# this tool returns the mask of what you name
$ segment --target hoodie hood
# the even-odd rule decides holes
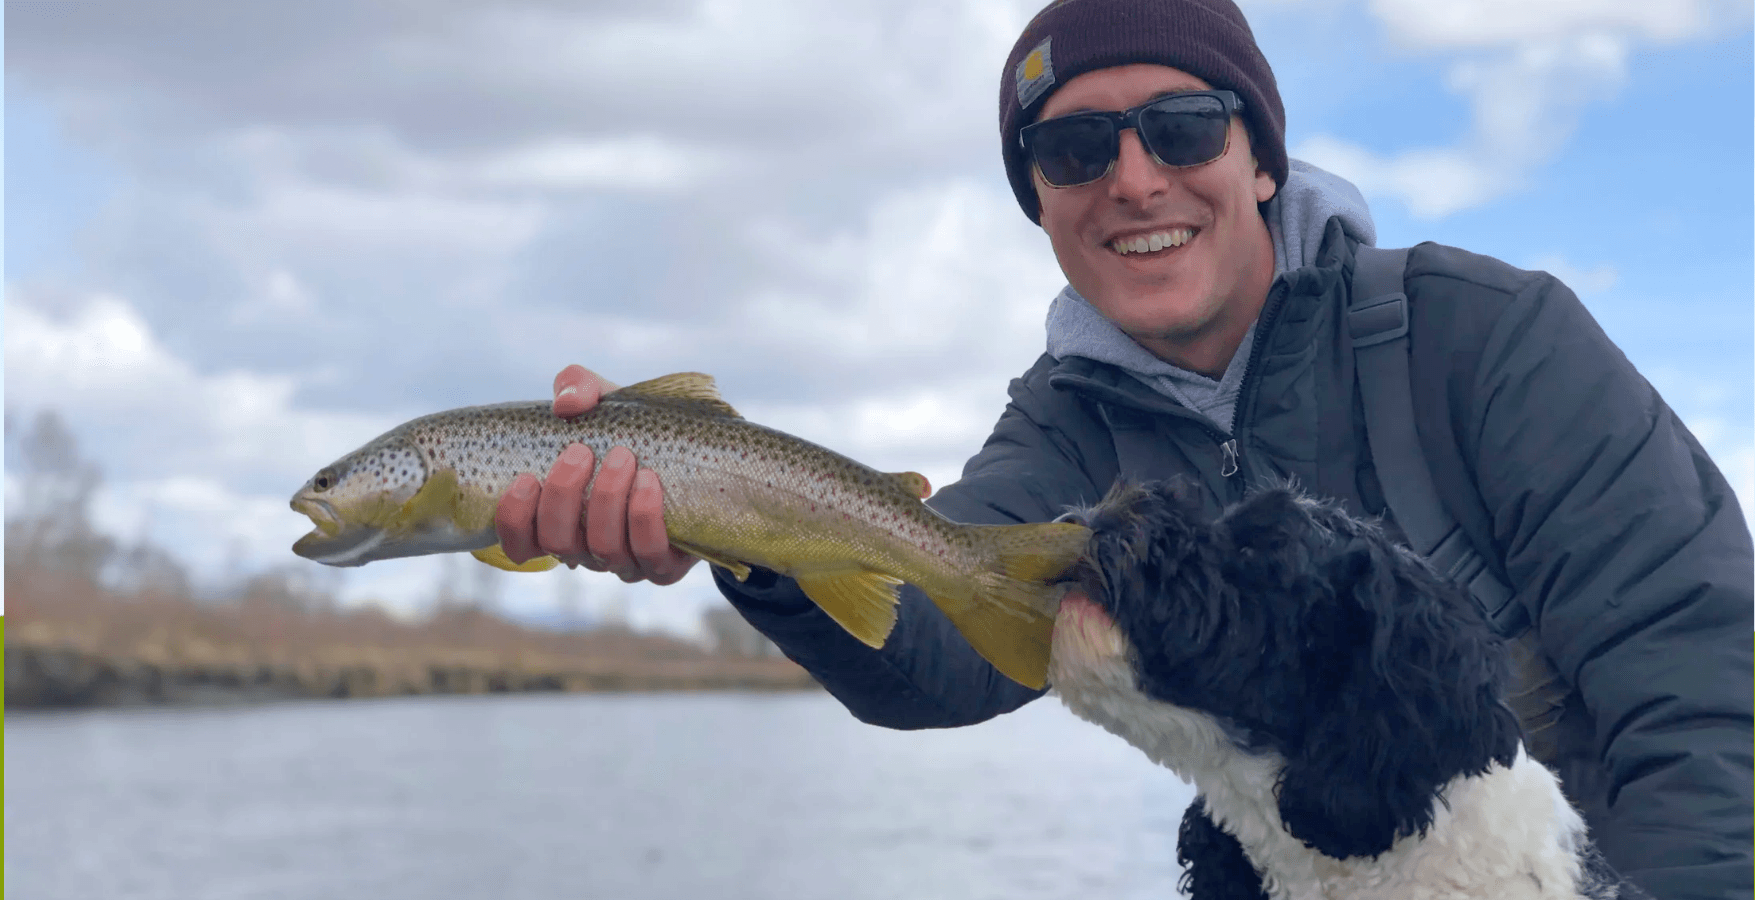
[[[1210,419],[1216,427],[1230,433],[1238,393],[1253,343],[1256,324],[1252,324],[1220,380],[1173,366],[1150,353],[1105,318],[1068,284],[1052,302],[1047,319],[1047,352],[1058,360],[1074,355],[1119,367],[1186,408]],[[1347,180],[1294,158],[1287,182],[1267,204],[1265,216],[1273,248],[1276,281],[1288,272],[1315,262],[1328,220],[1339,216],[1344,232],[1364,245],[1375,246],[1375,228],[1362,193]]]

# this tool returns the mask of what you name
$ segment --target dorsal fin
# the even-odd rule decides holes
[[[912,494],[923,500],[929,497],[932,491],[929,480],[924,476],[918,473],[909,471],[910,472],[889,473],[896,481]]]
[[[606,395],[604,399],[637,397],[678,401],[704,407],[718,414],[741,419],[740,414],[720,397],[713,379],[710,375],[696,372],[682,372],[663,376],[623,387]]]

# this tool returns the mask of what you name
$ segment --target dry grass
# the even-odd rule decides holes
[[[419,623],[402,623],[374,610],[303,612],[257,599],[216,606],[168,596],[116,596],[82,579],[7,566],[6,699],[8,706],[54,706],[280,696],[352,696],[540,690],[786,689],[812,687],[810,677],[788,660],[718,656],[680,640],[615,631],[556,633],[526,628],[475,610],[446,611]]]

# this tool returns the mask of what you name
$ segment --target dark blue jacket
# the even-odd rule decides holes
[[[1411,363],[1418,432],[1444,503],[1480,547],[1496,549],[1498,573],[1530,611],[1545,655],[1582,700],[1560,773],[1610,864],[1661,898],[1751,897],[1755,680],[1755,559],[1748,527],[1728,483],[1689,432],[1564,285],[1550,276],[1427,243],[1413,249],[1405,279],[1411,307]],[[1242,498],[1248,484],[1287,477],[1364,515],[1387,514],[1370,458],[1345,327],[1353,247],[1332,221],[1317,262],[1276,280],[1263,312],[1237,406],[1235,467],[1222,446],[1229,435],[1114,367],[1079,358],[1042,358],[1010,387],[1010,402],[982,450],[928,503],[952,520],[974,523],[1039,522],[1100,498],[1117,475],[1139,480],[1192,476],[1205,486],[1211,512]],[[1002,676],[975,654],[924,595],[905,589],[897,627],[883,649],[872,651],[841,630],[788,580],[760,571],[742,586],[715,569],[721,591],[746,617],[863,721],[893,728],[954,727],[1008,712],[1041,695]]]

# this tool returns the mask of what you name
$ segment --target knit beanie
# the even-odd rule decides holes
[[[1047,98],[1062,84],[1085,72],[1135,63],[1164,64],[1200,78],[1216,89],[1230,89],[1243,97],[1243,115],[1257,161],[1281,187],[1288,175],[1283,106],[1271,68],[1259,50],[1243,14],[1231,0],[1054,0],[1033,18],[1015,44],[1002,71],[999,103],[1003,158],[1009,181],[1024,212],[1034,222],[1039,222],[1040,211],[1029,162],[1019,142],[1019,131],[1035,120]]]

